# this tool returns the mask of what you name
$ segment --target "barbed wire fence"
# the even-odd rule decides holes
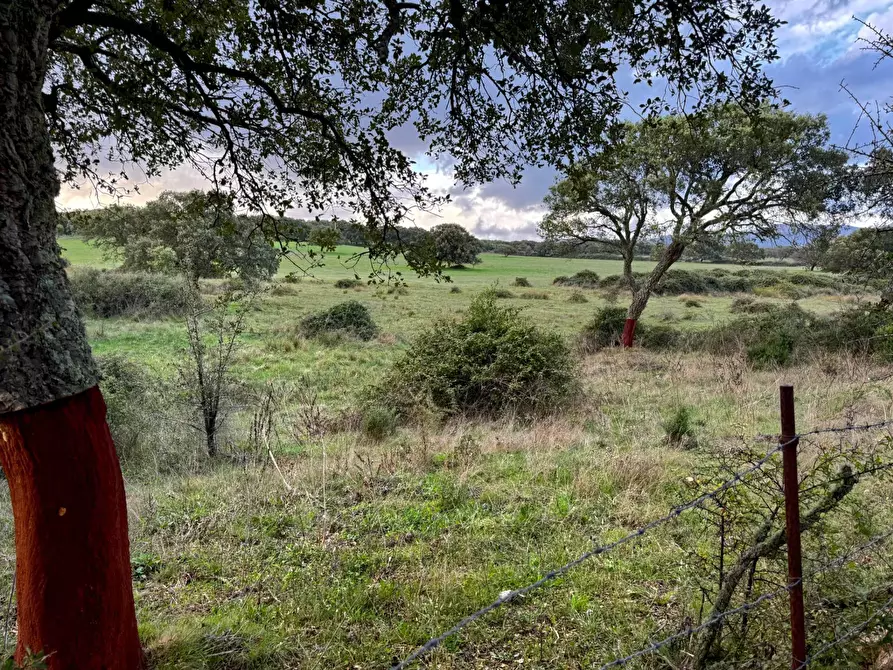
[[[390,670],[405,670],[437,648],[445,641],[495,610],[545,586],[584,563],[643,537],[651,531],[712,500],[716,502],[721,494],[745,482],[750,476],[762,471],[779,454],[786,455],[785,468],[793,464],[793,473],[785,473],[786,482],[794,481],[793,491],[786,484],[784,491],[786,502],[791,498],[798,504],[800,490],[796,469],[797,446],[803,438],[833,434],[860,433],[893,427],[892,419],[870,423],[819,428],[804,432],[779,436],[764,434],[754,437],[760,440],[778,440],[778,444],[750,465],[736,472],[720,484],[704,494],[672,508],[669,512],[614,541],[596,546],[524,587],[501,592],[496,599],[463,618],[439,635],[432,637],[400,661],[393,664]],[[893,529],[872,536],[867,542],[847,550],[833,559],[803,574],[801,565],[791,566],[789,557],[789,582],[740,605],[717,613],[701,623],[689,626],[626,655],[597,666],[601,670],[624,666],[632,661],[655,653],[668,646],[720,625],[728,618],[747,613],[780,596],[789,595],[792,601],[791,616],[792,638],[796,638],[798,625],[803,632],[802,587],[811,579],[842,567],[870,549],[882,546],[893,537]],[[797,652],[797,640],[792,641],[791,669],[796,670],[808,667],[812,662],[861,633],[893,607],[893,582],[880,589],[889,591],[891,597],[867,617],[808,654]],[[856,471],[846,470],[843,475],[803,489],[807,491],[845,480],[858,481],[858,477],[893,469],[893,462],[872,465]],[[782,398],[787,390],[791,400],[788,417],[782,400],[782,426],[788,419],[793,426],[793,388],[782,386]],[[796,545],[799,550],[799,517],[793,530],[789,525],[783,541],[790,547],[792,533],[797,534]],[[801,600],[801,609],[798,616],[794,602],[797,591]]]

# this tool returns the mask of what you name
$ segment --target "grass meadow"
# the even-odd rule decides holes
[[[759,452],[769,447],[751,436],[778,431],[778,384],[795,384],[800,429],[884,419],[893,415],[892,368],[853,354],[827,355],[795,368],[755,370],[741,357],[610,349],[579,358],[581,385],[574,403],[536,421],[460,419],[403,426],[385,439],[372,439],[350,423],[307,430],[314,416],[350,415],[368,386],[377,381],[424,327],[462,314],[476,294],[495,284],[515,294],[504,303],[520,306],[533,321],[572,340],[597,307],[628,299],[588,290],[586,303],[569,302],[573,289],[552,286],[552,279],[588,268],[604,275],[620,273],[620,261],[483,256],[480,266],[452,272],[450,284],[406,275],[406,292],[368,284],[342,291],[332,285],[339,278],[368,275],[368,265],[346,266],[355,249],[341,248],[310,275],[292,284],[277,280],[250,313],[234,372],[249,387],[272,383],[281,397],[275,443],[259,456],[208,463],[196,434],[188,466],[178,473],[147,468],[126,476],[139,629],[153,668],[230,670],[273,668],[363,670],[385,668],[503,592],[523,586],[596,545],[617,539],[706,490],[718,459],[747,463],[746,447]],[[416,667],[464,670],[484,668],[595,668],[704,619],[718,576],[712,562],[719,536],[709,515],[693,511],[575,569],[550,585],[502,607],[449,639]],[[95,354],[123,354],[163,378],[172,378],[187,342],[182,320],[87,319]],[[838,515],[804,538],[807,558],[828,558],[893,524],[893,487],[880,478],[861,481]],[[351,298],[368,306],[381,332],[370,342],[307,340],[295,334],[301,317]],[[652,299],[643,321],[696,329],[727,320],[733,296]],[[762,627],[758,667],[789,667],[782,630],[787,604],[783,598],[767,602],[749,625]],[[630,663],[629,668],[690,668],[691,643],[685,640]],[[72,266],[114,267],[115,263],[76,238],[59,240]],[[684,448],[667,442],[665,423],[681,405],[691,409],[694,440]],[[828,315],[866,296],[820,295],[798,301],[805,310]],[[804,445],[808,450],[886,444],[888,433],[847,439],[834,436]],[[844,564],[845,576],[865,585],[887,568],[884,558]],[[6,564],[0,589],[8,588],[14,558],[8,496],[0,508]],[[862,643],[843,655],[820,659],[813,667],[860,667],[869,653]],[[827,582],[806,584],[807,600],[815,603],[844,578],[835,572]],[[770,591],[784,564],[769,559],[754,588]],[[252,421],[249,404],[229,422],[234,437]],[[815,613],[816,640],[835,632]],[[515,277],[526,277],[532,288],[512,288]]]

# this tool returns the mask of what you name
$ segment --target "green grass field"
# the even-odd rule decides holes
[[[210,463],[202,454],[202,440],[174,419],[177,396],[167,395],[142,408],[144,465],[137,471],[125,461],[138,619],[151,666],[166,670],[383,669],[506,590],[523,586],[595,545],[620,538],[710,485],[709,467],[720,457],[744,458],[742,448],[767,449],[750,436],[777,431],[777,385],[783,381],[796,384],[799,428],[893,416],[890,369],[854,355],[829,356],[787,371],[752,369],[744,357],[610,350],[579,357],[581,388],[573,404],[537,421],[469,419],[401,426],[393,436],[374,441],[349,421],[366,386],[378,380],[422,328],[462,313],[475,295],[497,283],[517,296],[501,302],[520,306],[534,322],[572,339],[596,309],[612,297],[587,290],[588,303],[568,302],[572,289],[552,286],[553,277],[591,268],[603,276],[621,271],[619,262],[483,255],[480,266],[452,273],[452,285],[408,276],[405,295],[377,285],[339,291],[332,285],[337,278],[369,274],[368,266],[344,267],[355,248],[341,248],[309,277],[293,284],[277,281],[251,313],[234,372],[253,393],[271,383],[279,395],[271,454],[249,450],[250,428],[258,400],[250,393],[228,425],[226,457]],[[559,669],[598,666],[702,620],[718,575],[703,562],[717,552],[717,530],[703,514],[689,513],[633,542],[582,564],[547,587],[510,603],[448,640],[417,668],[462,670],[501,668]],[[88,333],[96,354],[122,354],[170,381],[187,344],[181,319],[139,320],[88,319]],[[804,539],[808,559],[825,559],[893,524],[893,486],[866,478],[842,511]],[[368,305],[382,332],[371,342],[305,340],[295,333],[301,317],[350,298]],[[698,329],[728,318],[732,296],[699,296],[697,308],[674,296],[653,298],[644,320]],[[815,641],[835,633],[818,609],[820,600],[844,583],[870,587],[886,569],[883,562],[852,561],[824,580],[806,585]],[[763,668],[790,667],[784,653],[785,601],[771,600],[751,616],[761,647],[749,649]],[[664,424],[680,405],[692,408],[697,441],[687,449],[668,444]],[[692,642],[685,640],[629,664],[628,668],[687,668]],[[98,251],[75,238],[60,240],[72,267],[112,267]],[[866,644],[816,662],[811,668],[860,667]],[[763,562],[753,596],[785,579],[782,558]],[[826,314],[851,303],[850,296],[816,296],[799,302],[805,308]],[[12,531],[8,497],[0,510],[3,546],[10,551]],[[805,445],[805,455],[851,443],[837,439]],[[533,288],[511,288],[514,277],[527,277]],[[0,592],[9,588],[9,569],[0,578]],[[214,294],[220,282],[206,282],[205,291]],[[163,466],[172,453],[176,469]],[[693,270],[712,266],[679,264]]]

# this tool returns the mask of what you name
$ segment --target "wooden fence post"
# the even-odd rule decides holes
[[[792,653],[791,669],[797,670],[805,666],[806,659],[806,642],[802,576],[802,563],[799,497],[799,484],[797,466],[797,454],[799,442],[796,431],[794,396],[793,385],[780,385],[781,443],[783,447],[783,470],[788,570],[788,583],[792,585],[789,592]]]

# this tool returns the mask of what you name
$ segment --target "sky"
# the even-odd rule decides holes
[[[893,91],[893,63],[875,67],[876,57],[861,48],[859,39],[868,33],[855,17],[893,33],[893,0],[769,0],[768,4],[777,18],[786,22],[777,33],[780,60],[768,66],[768,72],[794,111],[827,114],[834,144],[844,145],[867,137],[867,129],[858,123],[860,112],[842,83],[859,99],[864,101],[885,100]],[[409,139],[401,148],[415,157],[419,171],[425,175],[428,185],[437,192],[451,195],[451,201],[437,211],[414,214],[414,224],[428,228],[441,223],[459,223],[479,237],[505,239],[535,239],[537,225],[544,215],[543,199],[557,175],[550,169],[528,169],[517,186],[499,181],[462,191],[456,188],[448,167],[431,163],[420,151],[420,142]],[[139,194],[131,197],[130,202],[140,204],[157,196],[162,190],[183,190],[208,187],[201,177],[187,169],[180,169],[142,185]],[[64,186],[58,202],[64,209],[97,206],[97,196],[88,189],[73,190]]]

